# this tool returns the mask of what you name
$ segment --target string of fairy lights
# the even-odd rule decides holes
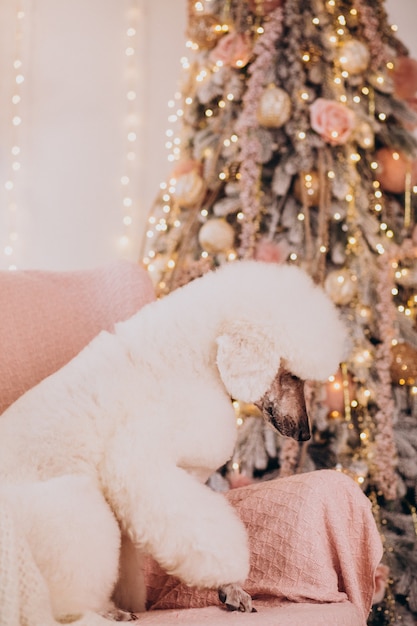
[[[27,60],[31,22],[28,0],[16,0],[12,14],[14,21],[13,48],[4,109],[7,113],[7,125],[3,139],[5,154],[2,188],[2,201],[0,221],[2,234],[0,244],[1,269],[15,270],[22,266],[24,255],[24,248],[22,238],[25,216],[22,205],[23,199],[22,187],[24,182],[23,159],[23,149],[26,132],[25,112],[28,107],[27,96],[24,88],[28,81],[28,65]],[[143,51],[140,46],[144,28],[144,13],[141,0],[128,0],[125,15],[125,27],[123,39],[123,82],[125,110],[120,124],[124,139],[123,169],[120,173],[120,229],[115,245],[120,256],[132,257],[136,254],[133,245],[138,227],[138,173],[140,169],[139,147],[140,133],[140,69],[142,65]]]
[[[140,53],[139,42],[142,35],[143,19],[143,12],[140,0],[129,0],[124,41],[124,55],[125,63],[124,74],[125,96],[125,119],[123,127],[124,139],[124,160],[123,171],[120,176],[121,194],[121,233],[118,239],[118,247],[124,257],[131,257],[133,253],[134,230],[138,228],[136,221],[138,210],[138,191],[137,175],[140,167],[139,160],[139,143],[140,121],[139,113]]]
[[[3,225],[2,250],[2,268],[9,270],[16,270],[19,262],[19,249],[20,239],[18,230],[20,214],[18,187],[21,178],[22,160],[22,126],[24,121],[22,111],[23,89],[25,81],[26,66],[24,56],[24,34],[27,27],[27,11],[24,0],[17,0],[14,12],[15,25],[14,46],[11,69],[11,81],[9,97],[7,141],[4,188],[4,200],[2,220]]]

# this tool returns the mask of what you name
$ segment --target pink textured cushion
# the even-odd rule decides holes
[[[26,391],[68,362],[102,330],[112,330],[114,323],[128,318],[145,304],[155,299],[154,290],[148,273],[138,265],[125,261],[118,261],[96,269],[60,272],[30,270],[13,272],[5,271],[0,272],[0,309],[1,313],[0,334],[0,413]]]
[[[348,604],[354,626],[365,626],[373,596],[375,570],[382,556],[382,546],[378,530],[373,517],[369,500],[352,479],[333,470],[322,470],[253,485],[230,491],[227,495],[248,529],[251,552],[251,569],[244,587],[253,597],[255,607],[260,611],[267,606],[279,606],[285,616],[284,606],[290,601],[296,603],[321,603],[323,612],[317,611],[318,621],[307,621],[312,625],[325,623],[319,620],[334,603],[333,610],[347,616],[345,608],[339,610],[335,606]],[[219,604],[216,592],[190,589],[175,578],[167,576],[152,560],[148,563],[148,587],[149,609],[196,608]],[[279,621],[283,625],[300,623],[295,621]],[[326,624],[340,624],[330,618]]]

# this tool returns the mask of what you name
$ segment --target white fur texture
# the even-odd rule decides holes
[[[0,484],[9,484],[8,497],[18,512],[24,503],[26,520],[22,526],[50,588],[55,615],[89,609],[105,611],[115,576],[119,537],[113,514],[125,539],[122,554],[122,589],[119,595],[128,611],[143,609],[144,601],[132,551],[149,551],[166,570],[194,586],[212,587],[245,581],[250,566],[245,528],[224,498],[201,483],[232,456],[236,438],[235,416],[229,396],[248,402],[258,401],[272,382],[282,360],[300,378],[323,380],[336,371],[344,353],[345,332],[334,306],[306,274],[294,267],[246,261],[231,263],[144,307],[131,319],[116,326],[115,335],[103,332],[66,366],[28,392],[5,412],[0,420]]]

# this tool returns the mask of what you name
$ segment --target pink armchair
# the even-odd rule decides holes
[[[179,581],[167,575],[150,558],[147,564],[148,612],[137,615],[139,624],[161,626],[179,624],[225,626],[245,624],[256,626],[365,626],[374,590],[374,573],[382,555],[381,544],[367,498],[350,478],[330,470],[295,476],[235,489],[226,494],[247,526],[251,550],[251,571],[244,588],[252,595],[257,612],[252,614],[230,613],[221,607],[216,593],[189,589]],[[52,272],[32,271],[0,272],[0,304],[2,315],[0,330],[0,412],[31,387],[67,363],[102,329],[111,330],[114,323],[126,319],[142,306],[156,297],[146,271],[131,263],[119,262],[98,269],[72,272]]]

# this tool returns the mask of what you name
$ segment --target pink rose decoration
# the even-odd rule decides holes
[[[232,67],[240,68],[246,66],[252,55],[252,44],[250,39],[246,34],[231,32],[222,37],[210,54],[210,59],[213,63],[217,63]]]
[[[394,93],[397,98],[402,99],[406,99],[413,98],[417,91],[417,60],[414,59],[407,56],[397,57],[394,63],[394,68],[392,72],[392,77],[394,84]]]
[[[266,239],[260,239],[256,245],[254,256],[255,259],[263,262],[284,263],[289,255],[289,245],[285,242],[278,244]]]
[[[328,143],[332,145],[340,145],[345,143],[349,138],[355,126],[355,113],[345,105],[339,102],[322,98],[317,98],[310,107],[310,119],[312,128]]]
[[[375,586],[372,600],[372,604],[377,604],[381,602],[384,598],[388,582],[390,571],[388,566],[382,563],[377,566],[374,577],[374,582]]]

